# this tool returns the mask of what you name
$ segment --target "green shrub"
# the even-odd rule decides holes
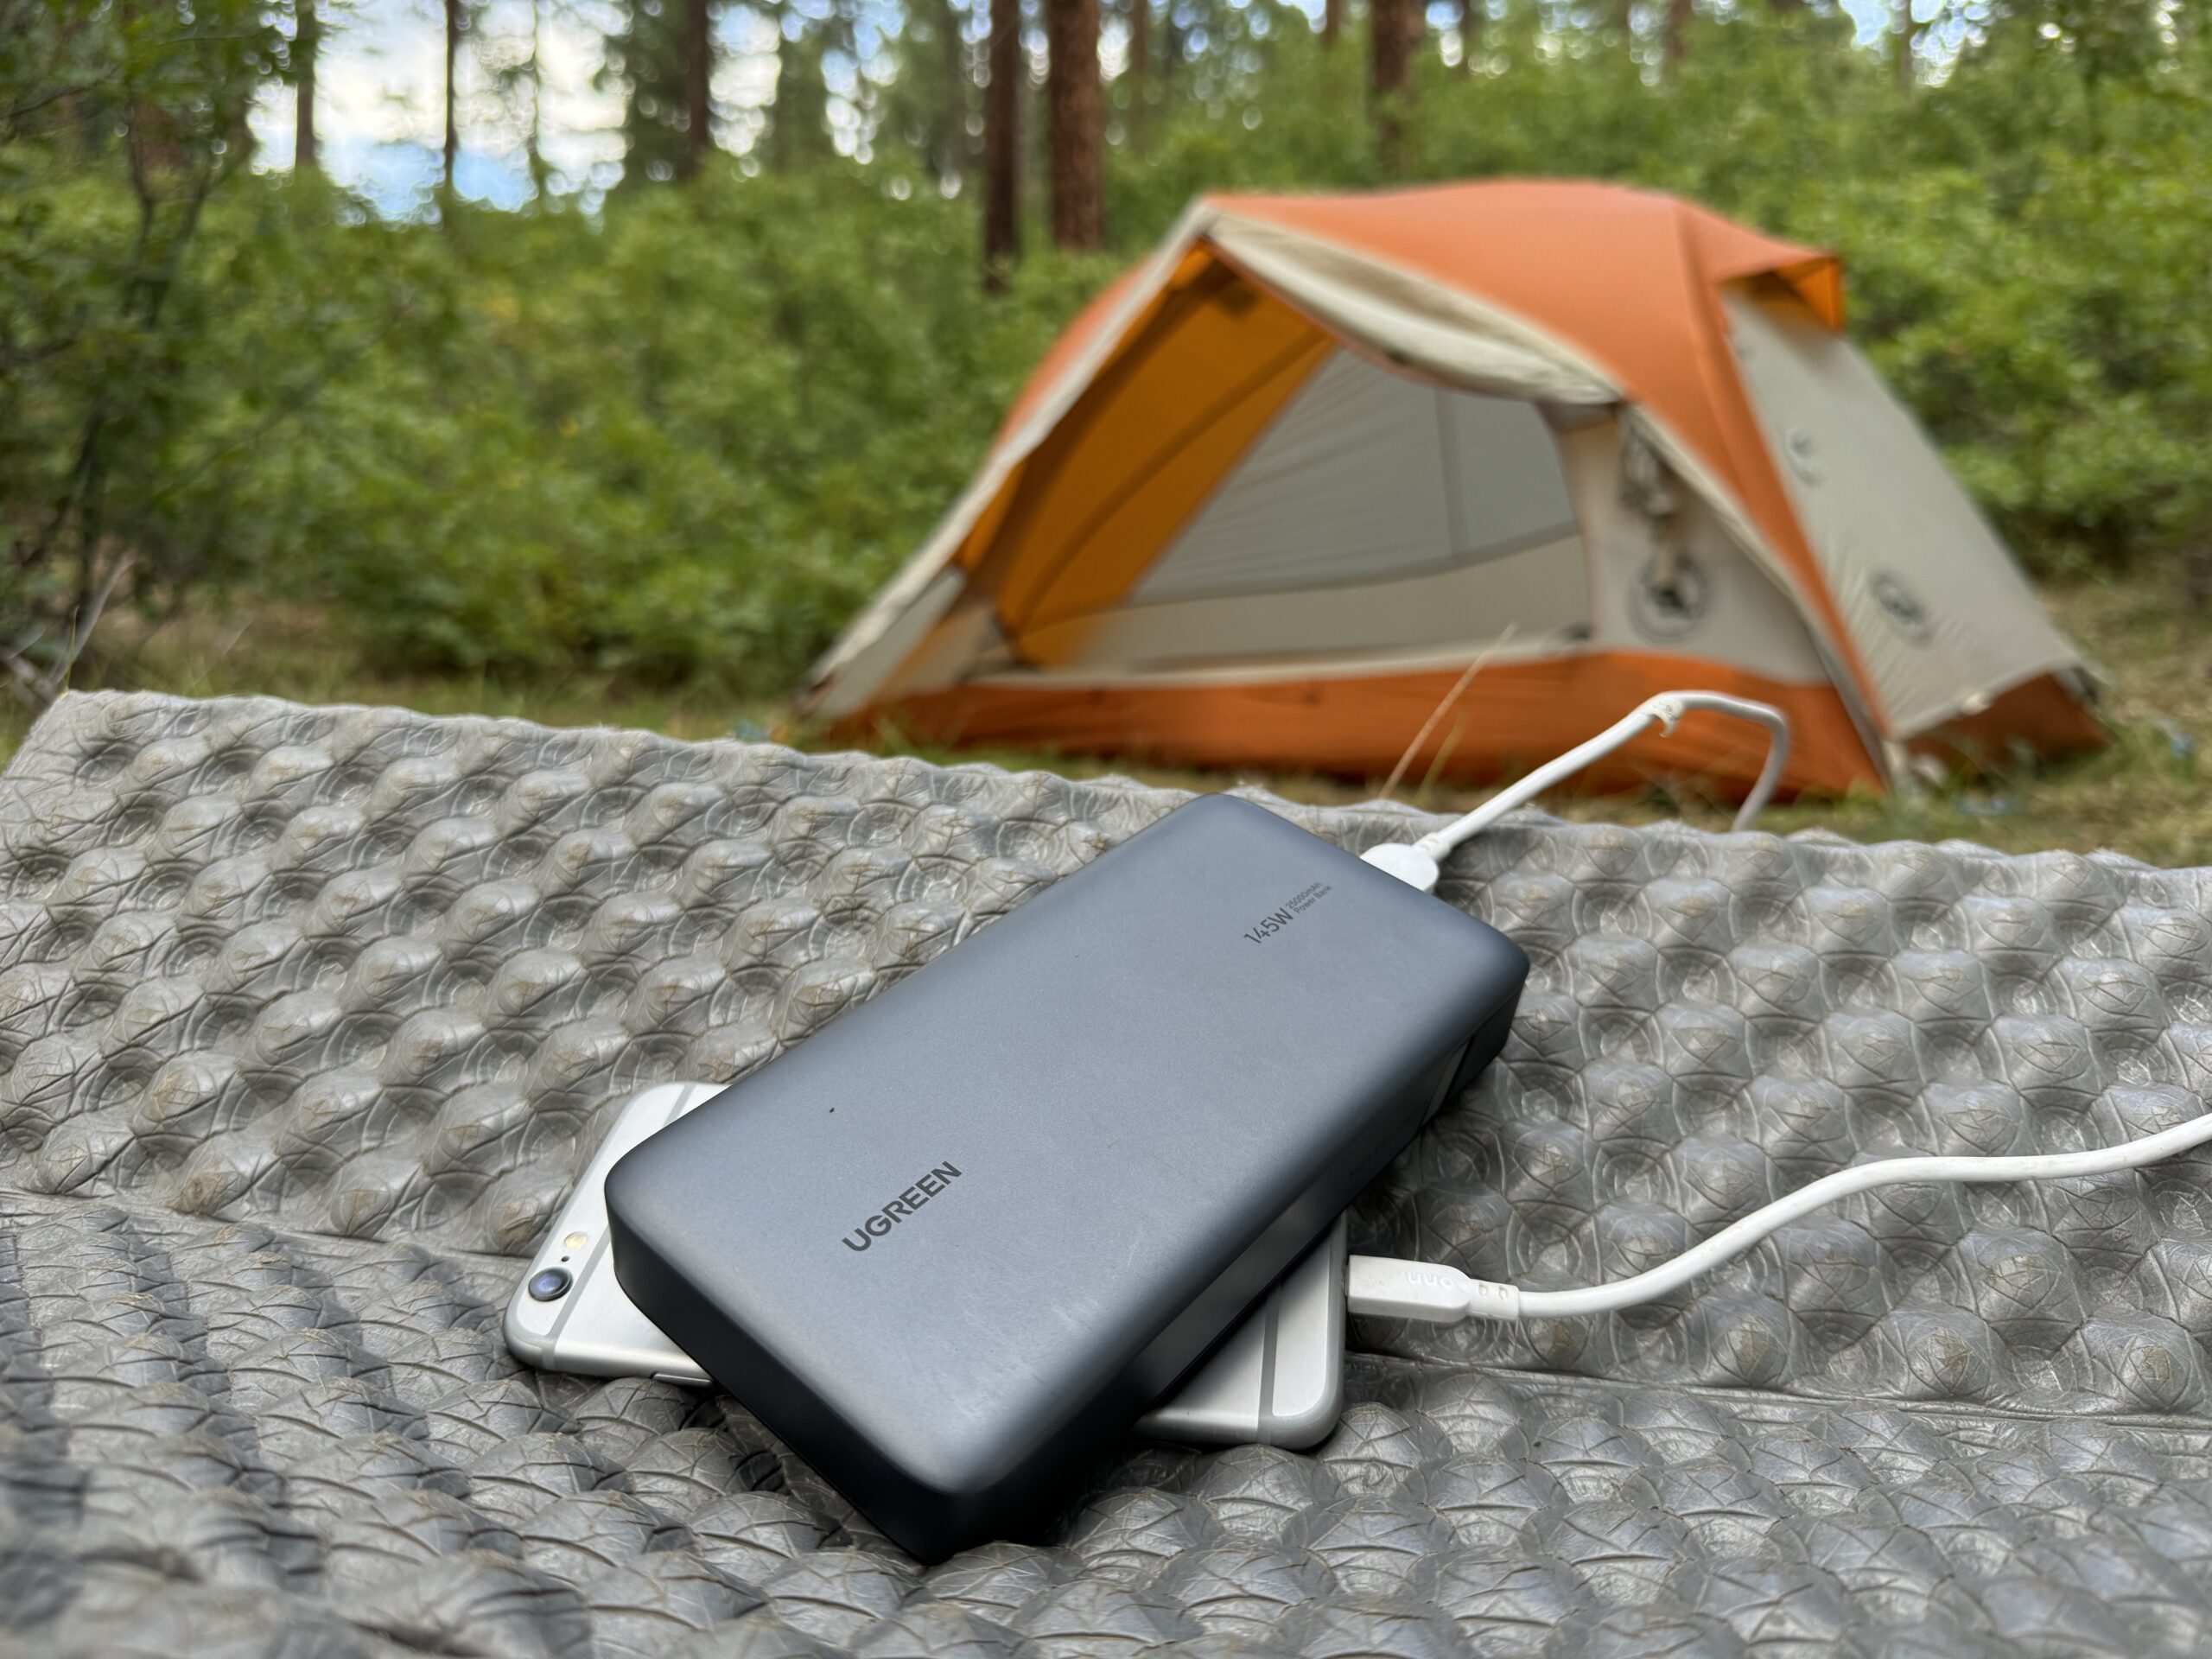
[[[292,493],[294,511],[272,513],[265,566],[302,597],[328,595],[387,660],[416,666],[518,671],[594,667],[645,681],[698,680],[750,691],[783,690],[860,601],[893,572],[957,491],[1022,376],[1100,273],[1036,261],[1002,303],[981,296],[970,214],[944,201],[889,203],[880,181],[841,168],[766,181],[718,175],[690,189],[617,196],[597,223],[569,213],[523,218],[464,211],[444,226],[323,226],[313,260],[327,269],[364,268],[357,303],[373,311],[404,289],[410,298],[372,351],[334,378],[296,437],[267,456],[271,494]]]

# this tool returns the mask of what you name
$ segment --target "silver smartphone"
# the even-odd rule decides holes
[[[1346,1231],[1342,1218],[1205,1362],[1141,1421],[1135,1432],[1144,1438],[1205,1445],[1262,1444],[1300,1448],[1317,1444],[1332,1430],[1341,1410],[1345,1318]],[[677,1082],[639,1093],[619,1114],[514,1293],[505,1318],[505,1339],[518,1357],[541,1369],[613,1376],[649,1376],[676,1385],[707,1387],[706,1375],[632,1303],[615,1281],[602,1191],[607,1173],[620,1159],[656,1131],[721,1092],[722,1084]]]

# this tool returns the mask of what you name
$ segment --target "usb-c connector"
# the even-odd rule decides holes
[[[1473,1279],[1452,1267],[1354,1255],[1349,1261],[1346,1306],[1354,1315],[1395,1318],[1440,1325],[1455,1324],[1471,1317],[1508,1321],[1520,1318],[1521,1291],[1515,1287]]]

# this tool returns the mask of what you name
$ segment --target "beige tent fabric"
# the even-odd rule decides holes
[[[1550,429],[1535,404],[1446,391],[1389,372],[1349,352],[1338,351],[1315,373],[1135,587],[1133,602],[1341,585],[1433,571],[1574,537],[1575,516]],[[1566,580],[1581,586],[1572,566]]]
[[[1270,224],[1220,213],[1205,227],[1206,238],[1230,264],[1351,340],[1366,343],[1399,364],[1459,388],[1570,404],[1602,404],[1618,400],[1620,391],[1597,366],[1582,359],[1558,339],[1497,306],[1353,251]]]
[[[1724,661],[1780,680],[1818,685],[1828,676],[1791,598],[1732,538],[1713,511],[1680,482],[1660,493],[1672,509],[1669,535],[1646,514],[1655,493],[1632,488],[1625,473],[1622,424],[1610,410],[1544,410],[1528,401],[1452,391],[1393,373],[1349,351],[1335,354],[1283,410],[1122,606],[1035,634],[1057,682],[1125,683],[1151,675],[1355,674],[1463,659],[1497,643],[1507,621],[1515,624],[1507,658],[1556,655],[1596,644]]]
[[[2024,575],[1947,469],[1926,435],[1850,341],[1824,328],[1803,302],[1777,284],[1756,291],[1738,288],[1724,295],[1736,353],[1792,500],[1842,612],[1894,737],[1910,737],[1980,709],[2015,684],[2077,664],[2077,655],[2047,618]]]
[[[1752,559],[1704,499],[1686,487],[1670,491],[1675,515],[1668,535],[1632,502],[1624,484],[1623,423],[1610,413],[1561,436],[1582,531],[1590,550],[1593,645],[1679,652],[1688,657],[1723,661],[1776,680],[1804,684],[1825,683],[1831,676],[1795,601],[1764,564]]]
[[[1589,607],[1578,538],[1567,537],[1488,561],[1350,586],[1218,595],[1118,607],[1081,621],[1029,631],[1042,657],[1060,665],[1059,678],[1083,679],[1218,665],[1344,674],[1435,661],[1463,661],[1512,622],[1516,643],[1535,654],[1548,654],[1586,636]]]

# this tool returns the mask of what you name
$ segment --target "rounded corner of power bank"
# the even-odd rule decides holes
[[[1494,928],[1489,928],[1503,947],[1503,956],[1516,975],[1516,982],[1524,981],[1533,970],[1533,962],[1525,948],[1509,936]]]
[[[1258,802],[1233,793],[1212,791],[1196,795],[1173,810],[1166,817],[1194,824],[1218,819],[1224,826],[1239,823],[1264,830],[1292,830],[1302,835],[1309,833],[1285,817]]]
[[[1516,1005],[1534,969],[1531,958],[1520,944],[1478,918],[1469,917],[1467,920],[1480,931],[1481,949],[1467,952],[1464,970],[1465,993],[1476,1001],[1509,1008]]]
[[[603,1201],[609,1220],[619,1228],[636,1234],[640,1218],[650,1216],[652,1209],[636,1190],[641,1185],[650,1187],[655,1179],[663,1153],[654,1143],[659,1137],[654,1136],[627,1151],[608,1168],[602,1183]]]
[[[1174,809],[1178,812],[1200,815],[1259,811],[1266,810],[1254,803],[1235,794],[1221,791],[1209,791],[1195,795]]]
[[[682,1207],[671,1202],[662,1186],[660,1165],[664,1151],[645,1144],[632,1149],[609,1169],[602,1189],[614,1278],[625,1294],[643,1309],[653,1300],[651,1290],[665,1283],[669,1272],[663,1224],[667,1216],[680,1212]]]

